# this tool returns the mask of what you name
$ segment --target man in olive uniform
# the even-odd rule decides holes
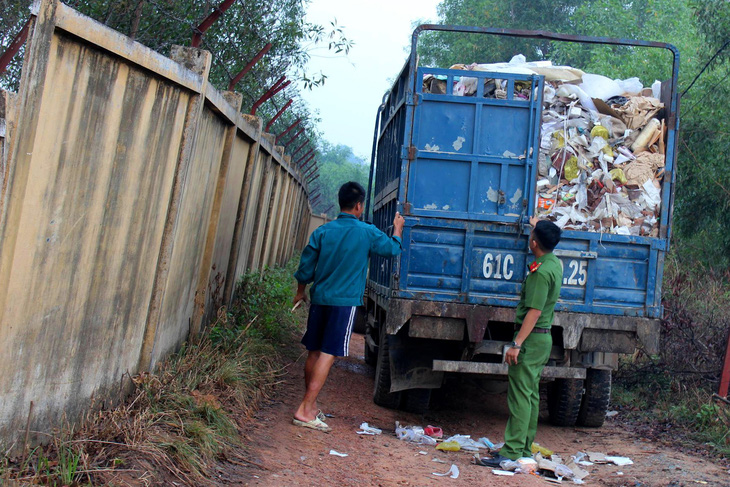
[[[533,217],[530,222],[533,227],[528,246],[537,259],[529,267],[529,272],[523,283],[515,321],[516,334],[505,356],[509,369],[508,404],[510,416],[506,426],[504,447],[492,458],[481,458],[482,465],[498,468],[502,461],[532,456],[531,447],[536,434],[539,409],[539,382],[542,371],[549,358],[552,345],[550,330],[554,315],[554,308],[560,293],[563,272],[560,261],[552,252],[560,240],[562,230],[550,221],[539,221]]]

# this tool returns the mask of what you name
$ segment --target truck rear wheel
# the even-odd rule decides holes
[[[607,409],[609,404],[611,392],[611,370],[593,369],[588,369],[585,383],[585,393],[583,397],[577,421],[578,425],[590,427],[601,427],[604,423]]]
[[[366,334],[366,326],[368,314],[367,309],[363,306],[358,306],[356,309],[353,323],[353,327],[352,332],[360,334]]]
[[[412,389],[404,391],[403,408],[405,411],[418,414],[424,414],[429,408],[431,397],[432,389],[419,388],[417,389]]]
[[[377,329],[374,321],[369,315],[366,324],[366,328],[364,338],[364,359],[365,363],[373,367],[377,367],[377,357],[378,349],[376,337],[377,337],[376,333]],[[373,341],[374,344],[371,349],[370,341]]]
[[[381,406],[397,410],[400,406],[402,396],[402,392],[390,392],[391,382],[390,353],[388,343],[388,336],[385,331],[381,329],[380,333],[375,376],[375,382],[373,398],[374,402]]]
[[[366,340],[364,348],[364,362],[369,365],[375,367],[377,364],[377,347],[375,350],[371,350],[369,345]]]
[[[558,426],[574,426],[578,418],[582,400],[583,394],[584,381],[580,379],[557,379],[548,387],[548,404],[550,420],[551,423]]]

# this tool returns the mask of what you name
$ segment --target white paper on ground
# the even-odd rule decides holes
[[[340,457],[346,457],[349,455],[347,454],[338,452],[334,450],[330,450],[329,454],[332,455]]]
[[[630,465],[634,463],[631,459],[627,457],[611,456],[606,456],[605,459],[609,462],[613,463],[619,466]]]
[[[459,469],[457,465],[453,464],[452,464],[449,470],[445,473],[435,473],[437,472],[432,473],[433,475],[440,476],[449,476],[453,479],[457,479],[459,476]]]
[[[515,472],[508,471],[504,470],[494,469],[492,471],[493,474],[501,476],[511,476],[515,475]]]
[[[382,430],[371,426],[366,422],[365,422],[360,425],[360,431],[357,431],[357,434],[376,435],[382,434]]]

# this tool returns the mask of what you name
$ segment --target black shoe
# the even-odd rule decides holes
[[[499,454],[495,454],[492,458],[485,457],[481,458],[476,458],[475,460],[478,465],[485,466],[493,468],[500,468],[500,463],[506,460],[510,460],[510,459]]]

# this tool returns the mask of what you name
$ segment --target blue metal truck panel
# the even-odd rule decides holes
[[[521,284],[527,272],[527,265],[534,259],[527,249],[527,240],[524,232],[516,233],[513,228],[497,224],[419,218],[408,221],[404,236],[406,247],[400,261],[400,276],[397,297],[438,300],[483,305],[515,307],[518,301]],[[576,232],[566,232],[556,253],[565,267],[560,300],[556,309],[562,311],[656,317],[661,310],[654,302],[652,291],[655,285],[656,262],[658,251],[652,250],[650,238],[618,239],[611,235]]]
[[[373,223],[388,232],[396,210],[405,215],[404,252],[395,259],[372,258],[368,286],[371,293],[385,299],[396,298],[508,307],[515,307],[531,256],[526,246],[529,229],[525,225],[535,206],[538,155],[542,108],[543,78],[536,75],[522,75],[416,67],[415,51],[397,79],[380,115],[376,158]],[[674,52],[673,80],[664,87],[662,96],[667,124],[667,152],[658,238],[575,231],[565,231],[556,252],[564,266],[563,285],[557,311],[655,318],[661,317],[661,283],[664,254],[668,248],[675,168],[678,97],[676,91],[678,54],[672,46],[656,43],[566,36],[541,33],[513,33],[567,40],[665,48]],[[508,80],[505,99],[484,97],[484,79]],[[476,96],[457,96],[452,93],[454,83],[464,78],[478,78]],[[446,94],[423,93],[423,77],[430,75],[446,80]],[[530,87],[527,98],[515,96],[515,86]],[[496,29],[466,28],[476,32],[505,33]]]
[[[543,78],[539,76],[500,74],[501,79],[507,79],[506,99],[485,98],[483,80],[495,77],[493,73],[471,72],[465,77],[463,71],[419,68],[417,72],[414,119],[410,143],[412,159],[408,165],[407,192],[406,199],[410,215],[469,220],[481,220],[515,222],[526,214],[533,177],[532,170],[536,165],[539,146],[539,131],[543,85]],[[422,93],[422,81],[426,75],[446,77],[446,93],[442,95]],[[453,83],[462,78],[478,79],[475,97],[453,95]],[[527,101],[514,97],[515,83],[527,84],[531,95]]]

